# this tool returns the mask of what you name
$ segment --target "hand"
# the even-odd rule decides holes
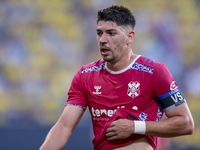
[[[113,140],[122,139],[126,138],[130,136],[134,133],[134,121],[133,121],[126,119],[118,119],[120,120],[113,121],[108,127],[106,131],[105,138],[106,136],[107,140]]]

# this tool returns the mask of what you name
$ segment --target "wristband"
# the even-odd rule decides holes
[[[134,131],[135,134],[145,134],[146,130],[146,122],[144,121],[134,121],[135,128]]]

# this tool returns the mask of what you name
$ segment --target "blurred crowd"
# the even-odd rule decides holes
[[[136,34],[136,38],[132,46],[134,53],[141,54],[166,64],[179,86],[186,99],[194,118],[196,126],[194,135],[182,138],[176,138],[177,142],[182,142],[189,145],[195,145],[200,147],[200,118],[198,115],[200,112],[200,58],[200,41],[200,4],[200,0],[155,0],[149,1],[111,0],[107,1],[95,0],[75,0],[71,1],[67,0],[0,0],[0,126],[20,126],[37,124],[42,125],[54,124],[62,112],[67,98],[67,93],[74,75],[79,68],[84,64],[90,63],[101,58],[96,40],[96,12],[100,9],[116,4],[128,7],[133,13],[137,21],[135,29]],[[90,118],[89,114],[87,111],[81,122],[86,124]]]

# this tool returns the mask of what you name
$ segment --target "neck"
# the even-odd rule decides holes
[[[115,71],[119,71],[124,69],[128,66],[129,66],[132,61],[138,56],[134,54],[130,48],[129,52],[128,50],[125,55],[121,57],[118,61],[114,62],[107,62],[107,66],[110,70]]]

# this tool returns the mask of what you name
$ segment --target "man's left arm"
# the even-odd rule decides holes
[[[173,137],[192,134],[194,130],[194,122],[190,111],[186,102],[180,106],[173,109],[165,113],[168,118],[164,120],[158,121],[145,121],[146,127],[145,135],[155,136],[162,137]],[[113,140],[126,138],[132,135],[133,134],[137,134],[135,131],[135,125],[134,121],[126,119],[120,119],[111,123],[107,129],[106,136],[108,140]]]
[[[185,103],[180,106],[165,113],[168,118],[168,119],[163,120],[155,122],[152,121],[146,122],[146,135],[156,136],[163,137],[172,137],[184,135],[188,135],[193,133],[194,129],[194,122],[190,111],[188,107],[187,103]]]

